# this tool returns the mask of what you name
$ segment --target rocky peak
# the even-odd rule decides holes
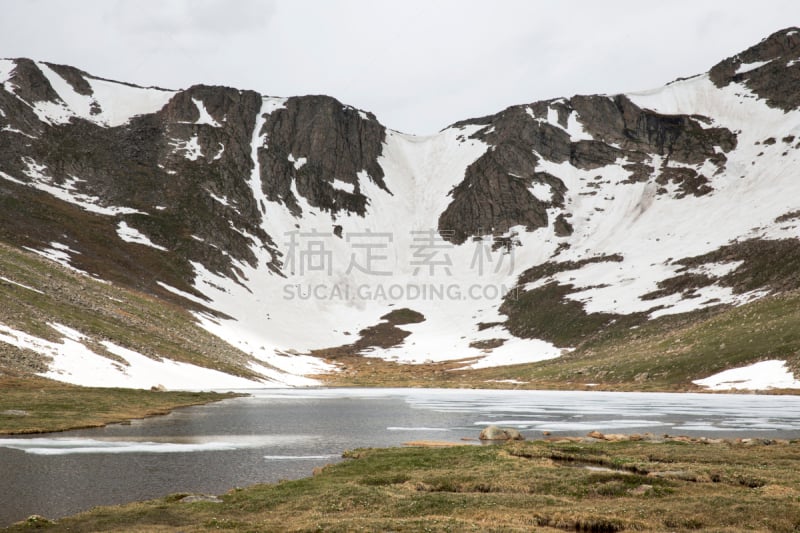
[[[714,66],[709,73],[711,81],[718,87],[724,87],[732,83],[741,83],[766,100],[769,105],[788,111],[800,107],[800,93],[797,89],[800,84],[800,28],[792,27],[774,33],[759,43],[736,55],[726,59]]]
[[[343,104],[336,99],[326,96],[289,97],[282,106],[268,115],[261,132],[267,142],[258,151],[264,191],[268,199],[282,203],[297,217],[301,214],[299,200],[292,188],[312,206],[329,212],[334,216],[340,211],[354,212],[363,215],[368,201],[362,190],[362,180],[368,179],[384,190],[388,190],[383,180],[384,172],[378,162],[386,132],[384,127],[372,115]]]
[[[773,33],[755,45],[736,55],[723,61],[720,64],[732,59],[740,64],[771,61],[777,59],[783,59],[790,60],[800,58],[800,28],[796,27],[790,27]]]
[[[14,94],[31,104],[38,102],[62,102],[61,98],[53,88],[49,81],[34,61],[27,58],[19,58],[14,60],[15,66],[7,82],[13,86],[13,90]]]
[[[135,287],[164,295],[157,282],[163,281],[182,290],[191,290],[192,262],[201,264],[208,270],[237,280],[240,273],[236,264],[258,265],[260,248],[269,252],[268,267],[277,273],[281,254],[262,223],[274,210],[257,202],[251,183],[256,163],[266,199],[284,205],[298,217],[303,199],[312,206],[335,215],[343,211],[364,214],[368,200],[363,190],[365,179],[386,190],[383,170],[378,163],[386,131],[373,116],[324,95],[270,100],[255,92],[218,86],[196,85],[181,91],[164,91],[104,80],[72,67],[18,58],[3,65],[7,80],[0,88],[0,170],[13,179],[0,182],[7,199],[5,229],[11,243],[41,249],[53,242],[70,243],[69,263],[108,279],[136,279]],[[49,206],[26,200],[44,189],[65,200]],[[140,111],[129,116],[113,116],[111,106],[121,104],[113,98],[132,99],[124,105]],[[98,254],[92,248],[100,242],[112,242],[119,254]],[[146,258],[147,271],[133,269],[128,258],[134,253]],[[111,98],[94,93],[95,84],[104,83]],[[148,246],[132,242],[125,232],[133,232]],[[74,226],[60,222],[68,218],[84,221]],[[37,220],[35,231],[26,230],[28,220]],[[281,102],[273,109],[264,106],[266,101]]]

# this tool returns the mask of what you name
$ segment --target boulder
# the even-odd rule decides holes
[[[493,441],[510,440],[525,440],[518,430],[511,428],[501,428],[491,424],[482,430],[479,436],[480,440],[489,440]]]

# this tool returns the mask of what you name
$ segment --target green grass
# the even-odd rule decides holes
[[[567,295],[574,291],[572,286],[553,283],[528,291],[521,291],[512,298],[507,298],[500,308],[501,312],[508,315],[506,326],[512,334],[519,337],[544,339],[560,347],[574,346],[586,341],[616,323],[623,321],[632,325],[639,323],[644,319],[641,315],[624,316],[606,313],[586,313],[581,302],[568,299]]]
[[[233,490],[222,496],[223,503],[180,503],[181,493],[152,501],[100,508],[50,524],[33,524],[54,531],[205,531],[210,530],[251,531],[633,531],[744,530],[795,531],[800,525],[800,443],[751,444],[723,443],[716,444],[627,442],[565,443],[539,441],[495,446],[464,446],[437,449],[421,448],[365,449],[345,453],[349,460],[320,469],[314,477]],[[584,469],[583,464],[609,466],[607,471]],[[12,532],[29,530],[25,523],[9,528]]]
[[[601,331],[595,332],[576,349],[557,358],[541,362],[474,370],[460,370],[468,361],[406,365],[353,355],[339,355],[336,360],[346,365],[345,371],[321,377],[331,386],[379,386],[564,389],[667,391],[702,390],[690,382],[727,369],[769,359],[785,359],[790,369],[800,375],[800,291],[767,297],[736,308],[712,308],[682,315],[667,316],[639,324],[618,321]],[[501,383],[496,380],[513,379],[524,383],[518,384]],[[547,323],[559,327],[556,319]]]
[[[99,426],[132,419],[169,413],[174,408],[207,403],[232,397],[236,394],[222,394],[210,392],[189,392],[181,391],[155,392],[143,390],[110,388],[87,388],[74,386],[40,378],[22,378],[0,377],[0,435],[11,434],[38,433]]]
[[[576,387],[590,382],[613,388],[648,390],[682,390],[694,388],[690,380],[702,378],[726,369],[768,359],[784,359],[796,372],[800,365],[800,293],[796,291],[762,299],[737,308],[708,310],[684,315],[666,317],[648,322],[634,328],[613,328],[575,351],[556,359],[539,363],[483,370],[477,374],[486,379],[513,378],[543,385],[550,383]]]

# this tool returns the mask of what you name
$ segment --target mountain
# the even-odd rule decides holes
[[[591,358],[634,337],[665,335],[793,294],[800,282],[800,180],[800,30],[790,27],[699,74],[648,92],[563,98],[510,107],[494,115],[458,122],[431,136],[414,136],[387,129],[371,114],[326,96],[266,97],[252,91],[201,85],[175,91],[101,79],[73,67],[24,59],[0,59],[0,238],[6,258],[0,286],[9,309],[0,313],[0,340],[9,352],[0,361],[8,369],[31,371],[82,384],[212,386],[235,374],[237,384],[310,384],[309,375],[346,370],[347,362],[433,363],[450,360],[449,369],[482,369],[544,361],[534,368],[569,366],[576,383],[614,379],[610,365]],[[681,354],[701,361],[682,377],[684,385],[729,368],[769,360],[781,386],[800,387],[789,372],[800,364],[800,333],[792,329],[755,348],[740,346]],[[636,383],[657,382],[669,373],[646,367],[636,374]],[[500,380],[531,366],[492,370]],[[177,364],[188,366],[169,379],[162,369]],[[58,287],[69,286],[66,302],[52,295]],[[94,295],[117,290],[99,305]],[[621,363],[639,368],[642,358]],[[140,300],[154,307],[143,313]]]

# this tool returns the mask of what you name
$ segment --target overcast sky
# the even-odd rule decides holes
[[[774,31],[800,23],[800,2],[794,0],[555,1],[473,0],[237,0],[0,0],[0,57],[26,57],[73,65],[96,75],[146,85],[181,89],[195,83],[221,84],[277,96],[327,93],[346,103],[374,112],[387,127],[411,133],[432,133],[458,120],[496,112],[510,105],[579,93],[611,93],[656,87],[675,78],[702,72],[723,58],[743,50]]]

